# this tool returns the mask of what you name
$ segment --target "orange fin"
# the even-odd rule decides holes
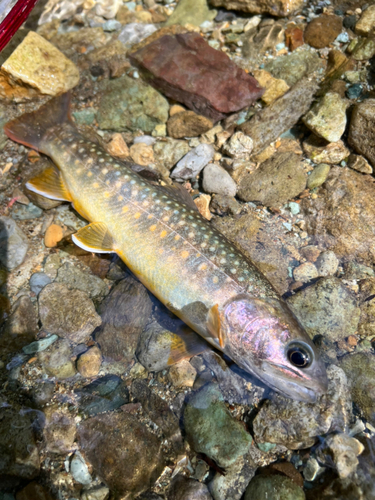
[[[54,167],[49,167],[38,176],[33,178],[26,183],[26,188],[36,193],[44,196],[49,199],[65,201],[73,201],[69,193],[65,187],[63,180],[59,171]]]
[[[61,124],[70,118],[69,112],[70,106],[70,94],[67,93],[52,99],[35,111],[21,115],[21,116],[7,123],[4,127],[4,131],[9,138],[15,141],[35,149],[43,153],[47,153],[46,146],[43,142],[43,138],[48,130],[52,127]]]
[[[218,306],[218,304],[216,304],[209,310],[208,314],[207,329],[213,339],[219,341],[220,348],[224,349],[224,343],[223,332],[221,326],[221,321]]]
[[[97,253],[111,253],[115,251],[113,248],[114,244],[113,239],[109,233],[107,227],[105,223],[91,223],[78,231],[76,234],[72,235],[72,239],[75,244],[80,247],[87,251]]]
[[[179,330],[178,334],[173,334],[173,339],[171,345],[171,349],[168,361],[168,365],[173,365],[184,359],[190,358],[197,355],[212,349],[207,342],[206,342],[186,325]]]

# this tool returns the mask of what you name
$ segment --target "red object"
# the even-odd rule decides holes
[[[0,24],[0,51],[5,47],[19,28],[26,20],[37,1],[38,0],[19,0],[12,8]]]

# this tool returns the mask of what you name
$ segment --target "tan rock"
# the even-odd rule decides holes
[[[87,378],[96,376],[99,372],[101,364],[102,358],[101,352],[97,346],[93,346],[80,356],[77,362],[77,370],[82,376]]]
[[[75,86],[79,81],[79,72],[74,63],[67,58],[54,46],[35,32],[30,31],[28,34],[2,66],[2,70],[12,77],[15,81],[19,81],[36,89],[43,94],[54,96],[66,92]]]
[[[303,283],[307,282],[319,276],[317,269],[314,264],[310,262],[306,262],[297,267],[293,270],[293,277],[295,281],[299,281]]]
[[[61,408],[57,404],[44,408],[45,422],[43,432],[46,442],[47,451],[54,453],[66,453],[71,451],[75,445],[73,445],[76,435],[76,425],[74,419],[70,414],[69,411]]]
[[[373,169],[371,166],[363,156],[359,155],[352,154],[349,156],[348,163],[348,167],[349,167],[362,173],[367,174],[371,174],[373,173]]]
[[[253,73],[255,78],[257,79],[260,85],[266,89],[266,90],[262,97],[262,101],[266,104],[270,104],[278,98],[285,94],[289,90],[289,86],[284,80],[275,78],[268,71],[264,70],[255,70]]]
[[[173,115],[171,115],[167,123],[168,136],[178,139],[185,137],[196,137],[210,130],[213,126],[213,122],[209,118],[199,115],[192,111],[183,111]]]
[[[174,365],[170,368],[168,376],[170,381],[176,388],[187,387],[192,387],[194,383],[197,373],[194,367],[190,364],[188,360],[185,359]]]
[[[302,144],[303,149],[308,158],[317,163],[339,164],[342,161],[349,157],[350,151],[346,147],[342,140],[330,143],[312,134]]]
[[[200,196],[194,199],[195,204],[196,204],[201,215],[207,219],[207,220],[211,220],[212,219],[212,215],[209,209],[210,202],[211,200],[211,196],[206,194],[201,194]]]
[[[153,150],[152,146],[141,143],[135,143],[130,148],[130,155],[134,162],[142,166],[146,166],[155,161],[154,156]]]
[[[303,6],[304,4],[303,0],[227,0],[211,0],[210,4],[216,7],[223,7],[228,10],[237,10],[254,14],[269,14],[273,16],[284,17],[294,12]]]
[[[48,228],[45,234],[44,239],[44,243],[47,248],[51,248],[56,247],[58,243],[62,240],[63,236],[63,231],[62,227],[56,224],[51,224]]]
[[[121,134],[122,133],[114,133],[111,140],[107,146],[107,150],[111,155],[120,159],[125,159],[130,156],[130,152],[128,147],[126,143]]]
[[[355,26],[355,32],[360,35],[364,36],[375,35],[375,5],[371,5],[362,13],[361,17]]]
[[[182,106],[177,104],[176,104],[170,107],[169,115],[172,116],[176,114],[182,112],[187,110]]]

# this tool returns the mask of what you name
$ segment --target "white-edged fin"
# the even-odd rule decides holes
[[[105,223],[91,223],[80,230],[72,236],[72,240],[76,245],[85,250],[90,252],[99,253],[110,253],[114,252],[114,244],[113,239],[109,233],[107,227]]]
[[[72,199],[64,184],[61,176],[59,171],[55,167],[51,166],[45,170],[39,175],[33,178],[25,184],[26,188],[31,191],[53,200],[63,201],[67,201],[71,202]]]

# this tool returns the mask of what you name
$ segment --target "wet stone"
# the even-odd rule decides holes
[[[338,278],[329,277],[323,278],[316,283],[298,292],[286,300],[288,304],[308,333],[312,338],[316,335],[322,335],[323,337],[332,341],[337,341],[345,338],[350,335],[354,334],[357,330],[360,312],[354,295],[341,282]]]
[[[27,205],[15,206],[15,207],[12,211],[11,217],[15,220],[26,220],[39,218],[43,215],[43,210],[32,203],[30,203]]]
[[[133,23],[128,23],[124,26],[119,35],[118,39],[121,43],[127,47],[131,47],[131,46],[139,43],[157,30],[156,26],[152,24],[140,23],[135,22]]]
[[[16,496],[16,500],[54,500],[49,492],[44,486],[40,484],[35,481],[33,481],[20,491],[18,491]],[[9,497],[9,500],[14,500],[14,497]],[[2,500],[8,500],[5,496]]]
[[[347,165],[348,167],[353,169],[364,174],[371,174],[373,173],[373,169],[365,159],[364,157],[359,155],[351,154],[348,159]]]
[[[322,185],[326,180],[328,176],[330,169],[330,165],[324,163],[320,163],[322,164],[317,165],[308,177],[307,182],[307,188],[312,189],[314,189]]]
[[[188,387],[193,387],[196,376],[196,371],[192,365],[187,360],[183,360],[178,363],[174,365],[170,368],[168,376],[173,386],[177,388]]]
[[[218,194],[226,196],[234,197],[236,195],[237,187],[235,182],[229,174],[225,169],[218,165],[213,163],[209,163],[203,170],[203,188],[206,192]]]
[[[23,347],[22,349],[25,354],[33,354],[37,352],[40,352],[46,349],[51,345],[57,340],[58,340],[58,336],[56,335],[52,335],[50,336],[45,338],[34,342],[28,345]]]
[[[113,495],[129,500],[151,487],[164,468],[164,463],[158,438],[139,422],[136,416],[126,413],[110,413],[90,418],[79,425],[79,442],[82,450],[98,475],[109,487]]]
[[[211,0],[211,4],[216,7],[223,7],[228,10],[237,10],[243,12],[248,12],[252,14],[269,14],[273,16],[284,17],[295,12],[303,6],[303,2],[300,0],[293,0],[289,1],[285,0],[281,0],[276,3],[268,0],[260,2],[253,0]]]
[[[169,118],[167,125],[168,135],[173,138],[177,139],[185,137],[194,137],[199,136],[212,128],[213,124],[211,120],[203,116],[197,114],[192,111],[182,111],[182,112],[175,114]]]
[[[331,364],[327,369],[329,383],[327,393],[320,398],[316,403],[307,403],[295,401],[275,393],[271,400],[267,400],[254,420],[254,438],[257,444],[262,443],[274,443],[283,445],[290,449],[303,449],[311,446],[316,442],[317,437],[329,432],[339,431],[343,432],[347,429],[351,412],[351,402],[348,392],[349,388],[346,375],[343,370]]]
[[[139,165],[146,166],[154,162],[154,157],[153,150],[152,146],[144,143],[134,143],[130,148],[130,155],[134,162]]]
[[[98,277],[86,271],[85,272],[79,269],[76,265],[67,262],[59,268],[55,282],[64,284],[71,289],[76,289],[86,293],[91,298],[94,300],[99,300],[108,294],[108,287],[105,282]]]
[[[194,450],[199,453],[203,453],[213,460],[221,467],[227,467],[231,465],[241,456],[246,453],[251,444],[252,440],[251,435],[247,433],[241,424],[232,418],[224,403],[223,397],[218,387],[214,384],[208,384],[202,388],[190,398],[185,409],[184,416],[184,422],[187,438]]]
[[[151,83],[169,97],[184,104],[197,113],[216,121],[224,117],[229,113],[241,110],[262,95],[263,91],[257,84],[256,80],[233,63],[224,52],[211,48],[208,44],[198,33],[191,32],[172,36],[165,35],[151,42],[144,47],[129,55],[131,62],[142,69],[147,71]]]
[[[42,381],[40,382],[36,382],[33,387],[31,391],[31,397],[33,402],[38,406],[44,406],[45,404],[50,402],[53,396],[55,389],[55,383],[52,381]]]
[[[70,463],[70,472],[73,476],[74,480],[81,484],[86,485],[92,483],[92,478],[90,474],[86,463],[80,452],[77,450],[74,454],[72,459]]]
[[[159,141],[154,144],[154,153],[157,161],[165,166],[169,170],[182,158],[188,153],[190,149],[188,144],[186,141],[171,139],[173,138],[166,138]]]
[[[34,273],[31,277],[29,283],[31,291],[33,292],[38,296],[39,294],[45,286],[51,283],[51,280],[49,276],[42,272],[37,272],[39,273]]]
[[[319,276],[331,276],[335,274],[338,268],[339,261],[333,251],[323,251],[319,256],[316,262],[316,266],[318,270]]]
[[[112,288],[110,293],[101,304],[99,310],[102,320],[102,324],[96,333],[95,338],[99,345],[104,358],[114,361],[121,361],[128,363],[132,360],[136,349],[139,338],[149,320],[152,309],[152,304],[147,291],[141,283],[129,276],[128,276]]]
[[[109,498],[110,493],[109,489],[105,486],[96,486],[96,487],[88,489],[89,490],[84,490],[81,495],[81,500],[108,500]]]
[[[284,28],[282,22],[275,22],[270,19],[263,23],[262,24],[260,16],[254,16],[248,24],[250,24],[249,28],[244,36],[242,49],[243,54],[254,67],[259,65],[267,51],[273,51],[279,43],[283,43],[284,39]]]
[[[364,36],[375,35],[375,5],[369,5],[366,10],[365,9],[360,18],[355,25],[355,32],[360,35]]]
[[[67,340],[63,339],[55,342],[47,349],[38,353],[38,359],[47,374],[58,379],[66,379],[74,376],[76,372],[72,359],[72,350]]]
[[[26,236],[20,228],[19,228],[14,220],[8,217],[0,217],[0,262],[10,271],[20,265],[25,259],[28,248],[28,241]]]
[[[28,296],[22,296],[14,304],[11,313],[4,324],[0,338],[1,349],[6,352],[19,349],[33,341],[38,330],[37,317],[34,306]]]
[[[167,20],[166,25],[180,24],[182,25],[191,24],[198,27],[206,21],[213,21],[217,14],[217,11],[213,9],[209,9],[207,4],[207,0],[181,0],[177,5],[172,14]]]
[[[361,103],[355,106],[351,117],[348,140],[350,145],[354,148],[356,152],[362,154],[370,163],[375,168],[375,151],[373,146],[375,139],[375,99],[368,99]]]
[[[73,448],[73,444],[76,436],[76,424],[73,416],[71,416],[67,410],[61,409],[57,404],[44,408],[45,422],[43,432],[48,452],[63,454],[71,452]]]
[[[101,364],[102,358],[100,350],[95,346],[93,346],[84,353],[78,358],[77,365],[77,370],[82,376],[87,378],[96,376],[99,372]]]
[[[266,206],[276,207],[285,203],[291,199],[297,196],[305,189],[307,177],[303,167],[300,156],[293,153],[276,153],[268,160],[261,164],[259,168],[245,177],[241,178],[238,188],[238,197],[244,201],[260,202]]]
[[[350,151],[346,147],[342,140],[332,143],[330,143],[323,139],[313,134],[311,134],[302,144],[304,151],[308,158],[317,163],[338,164],[350,156]]]
[[[266,498],[269,500],[305,500],[305,495],[302,489],[289,478],[281,475],[273,475],[261,474],[254,477],[251,481],[245,493],[244,500],[262,500]]]
[[[324,61],[321,60],[317,53],[309,50],[300,50],[289,55],[277,57],[266,64],[265,63],[264,69],[272,74],[276,78],[284,80],[289,86],[293,86],[305,76],[308,76],[316,72],[318,73],[324,69]],[[308,96],[308,90],[306,87],[306,96]]]
[[[172,481],[168,493],[168,500],[212,500],[212,497],[206,485],[194,480],[181,475],[177,475]]]
[[[169,105],[165,98],[151,87],[140,80],[134,80],[125,75],[121,77],[110,81],[104,87],[100,100],[97,115],[99,127],[104,130],[125,131],[136,131],[140,129],[146,133],[151,133],[154,129],[156,125],[167,123]]]
[[[195,178],[206,165],[211,161],[214,156],[215,151],[212,145],[206,144],[201,144],[190,151],[177,163],[176,167],[173,171],[171,177],[175,179],[190,179]]]
[[[248,159],[253,149],[253,142],[252,138],[246,135],[243,132],[239,131],[233,134],[230,138],[228,142],[224,144],[223,149],[224,153],[233,158],[238,159]]]
[[[353,58],[358,61],[365,61],[371,59],[375,53],[375,40],[372,38],[363,38],[359,37],[358,39],[353,40],[348,49],[350,51]]]
[[[293,270],[293,277],[295,281],[299,281],[303,283],[305,283],[309,281],[318,277],[319,276],[318,271],[316,267],[313,263],[309,262],[306,262],[297,267]]]
[[[210,209],[215,212],[219,215],[224,215],[222,214],[228,213],[232,215],[236,215],[240,213],[242,208],[240,204],[239,204],[234,197],[223,195],[217,194],[212,197],[210,205]]]
[[[69,290],[68,286],[58,283],[53,283],[46,286],[39,295],[38,299],[39,309],[39,314],[43,327],[47,331],[68,339],[72,342],[78,344],[86,341],[94,330],[101,325],[101,321],[100,316],[96,313],[94,305],[92,301],[84,292],[75,289]]]
[[[314,18],[307,26],[304,32],[304,39],[306,43],[315,48],[319,49],[330,45],[337,37],[341,32],[343,26],[341,17],[334,15],[321,15],[321,16]]]
[[[357,457],[362,453],[364,446],[356,439],[344,433],[332,435],[327,437],[325,444],[329,449],[333,455],[333,460],[340,478],[346,478],[355,472],[359,463]]]
[[[338,142],[345,130],[346,124],[346,114],[347,102],[340,97],[337,93],[326,93],[324,97],[312,106],[308,113],[304,116],[303,120],[306,126],[316,134],[329,142]]]
[[[106,376],[99,378],[90,384],[85,386],[76,393],[79,398],[79,408],[85,413],[90,416],[92,416],[109,411],[115,410],[129,402],[129,392],[125,384],[118,376],[112,375],[106,375]]]

